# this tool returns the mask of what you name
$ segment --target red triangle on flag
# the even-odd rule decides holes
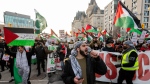
[[[102,36],[101,35],[100,31],[98,34],[98,37]]]
[[[82,27],[82,33],[86,32],[85,31],[84,27]]]
[[[120,39],[121,35],[119,34],[117,34]]]
[[[127,27],[126,32],[128,32],[132,29],[130,28],[128,28]]]
[[[107,30],[106,29],[102,32],[105,36],[107,32]]]
[[[146,38],[150,35],[148,34],[146,34],[145,37]]]
[[[6,43],[8,44],[14,40],[19,37],[18,35],[12,32],[6,28],[4,28],[4,32],[5,38]]]
[[[87,30],[91,29],[91,25],[87,24],[86,26],[86,30]]]

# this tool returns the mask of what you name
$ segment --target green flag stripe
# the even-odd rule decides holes
[[[134,28],[135,25],[133,19],[131,17],[127,16],[125,17],[118,18],[118,20],[116,22],[115,26],[119,27],[128,28]]]
[[[14,64],[13,71],[14,69],[13,73],[14,71],[14,76],[15,84],[18,84],[22,82],[22,78],[18,73],[18,68],[16,66],[16,58],[14,58]]]
[[[9,46],[33,46],[35,41],[33,40],[16,40],[12,41],[12,42],[7,45]]]
[[[135,32],[138,34],[142,34],[142,32],[137,29],[133,29],[133,27],[130,31],[130,33]]]

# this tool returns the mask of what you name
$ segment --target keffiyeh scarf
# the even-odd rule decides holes
[[[71,52],[71,55],[69,57],[71,61],[71,65],[73,70],[76,77],[81,78],[82,78],[82,71],[80,66],[76,58],[77,54],[77,52],[74,48]]]
[[[26,55],[26,51],[23,51],[21,54],[18,50],[17,52],[16,57],[16,65],[19,69],[20,68],[28,67],[28,63]]]

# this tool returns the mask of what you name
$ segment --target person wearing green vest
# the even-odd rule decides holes
[[[132,80],[135,74],[136,70],[140,69],[139,68],[138,56],[137,52],[134,47],[134,44],[132,42],[128,40],[129,41],[125,41],[123,44],[123,46],[124,52],[123,50],[122,55],[121,64],[119,64],[115,65],[116,68],[121,67],[120,71],[119,72],[119,76],[117,82],[118,84],[122,84],[123,80],[125,79],[127,84],[133,84]]]

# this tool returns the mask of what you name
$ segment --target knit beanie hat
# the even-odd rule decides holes
[[[128,40],[129,41],[126,41],[122,44],[125,44],[129,46],[134,47],[134,45],[132,41]]]

